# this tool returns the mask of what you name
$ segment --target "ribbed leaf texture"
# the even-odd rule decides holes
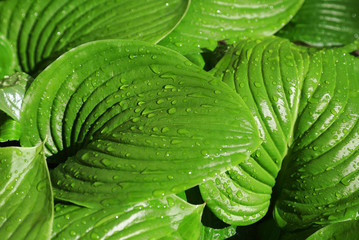
[[[298,12],[289,24],[284,27],[278,34],[278,36],[284,37],[294,41],[301,41],[314,46],[336,46],[350,43],[355,40],[359,40],[359,5],[357,0],[311,0],[305,2]]]
[[[53,199],[50,181],[45,159],[43,152],[43,144],[32,148],[20,148],[14,147],[4,148],[0,148],[0,190],[0,235],[2,239],[15,240],[21,239],[38,240],[42,240],[49,239],[51,231],[53,218]]]
[[[230,0],[196,0],[191,3],[187,14],[175,30],[160,42],[160,44],[176,50],[185,55],[200,52],[202,47],[212,50],[217,46],[217,41],[221,40],[225,40],[232,43],[236,41],[241,37],[268,36],[273,34],[285,25],[289,21],[302,5],[303,0],[262,0],[258,1],[246,0],[242,1]]]
[[[141,202],[131,206],[113,207],[102,209],[92,209],[71,205],[56,204],[55,209],[55,213],[54,226],[52,234],[52,239],[59,239],[63,240],[72,239],[137,239],[157,239],[161,240],[168,239],[198,239],[200,234],[203,205],[191,205],[174,195],[146,202]]]
[[[358,238],[359,226],[359,221],[357,220],[353,220],[351,221],[346,221],[329,225],[317,231],[313,234],[306,239],[308,240],[331,239],[354,239]]]
[[[92,0],[43,0],[39,1],[27,0],[6,0],[0,10],[0,31],[10,42],[16,51],[19,64],[24,72],[37,72],[45,67],[48,63],[66,51],[83,43],[103,39],[133,39],[142,40],[154,43],[160,40],[172,30],[184,16],[189,4],[189,0],[108,0],[104,1]]]
[[[359,108],[358,104],[359,98],[359,79],[358,68],[359,60],[345,52],[333,49],[334,50],[324,50],[311,54],[311,63],[303,85],[303,90],[295,134],[295,140],[288,160],[279,179],[279,196],[275,206],[274,216],[280,226],[290,229],[303,228],[314,223],[323,225],[324,224],[357,218],[359,207],[358,197],[359,191],[358,185],[359,173]]]
[[[253,40],[244,40],[230,50],[213,71],[214,75],[219,76],[241,96],[254,116],[263,139],[262,145],[252,154],[250,159],[200,186],[202,196],[214,213],[226,223],[238,225],[248,225],[263,217],[268,209],[273,187],[280,168],[281,172],[276,188],[274,216],[280,226],[290,230],[307,227],[314,224],[322,225],[357,218],[358,209],[358,147],[358,125],[359,109],[357,103],[359,99],[359,60],[348,53],[359,47],[353,44],[343,48],[319,50],[296,46],[287,40],[272,37]],[[283,158],[285,163],[281,169]]]
[[[208,181],[200,186],[202,195],[209,206],[219,218],[228,223],[236,225],[247,225],[257,221],[264,216],[269,207],[272,190],[278,173],[281,167],[282,160],[288,151],[288,146],[292,141],[294,124],[297,117],[301,87],[303,82],[303,71],[307,62],[306,54],[301,54],[296,47],[286,40],[272,37],[263,39],[245,40],[241,41],[237,47],[232,48],[218,64],[213,71],[215,75],[220,77],[240,95],[245,101],[256,121],[264,142],[251,157],[248,161],[244,162],[212,180]]]
[[[63,162],[66,156],[73,155],[55,169],[52,173],[55,194],[57,198],[92,207],[135,202],[181,192],[223,172],[227,168],[247,159],[260,143],[259,134],[253,118],[240,97],[225,84],[191,63],[181,55],[168,49],[142,42],[119,40],[110,40],[87,43],[65,54],[52,64],[37,77],[27,92],[24,102],[22,121],[23,133],[21,140],[22,145],[34,145],[46,138],[46,154]]]
[[[16,58],[15,53],[12,49],[10,43],[6,40],[4,36],[1,35],[1,31],[0,34],[0,79],[1,79],[6,75],[12,74],[15,68],[16,64]],[[0,10],[1,12],[1,7]]]

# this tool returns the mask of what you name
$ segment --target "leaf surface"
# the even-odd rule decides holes
[[[157,42],[170,32],[175,27],[185,14],[190,0],[139,0],[135,1],[125,0],[109,0],[105,1],[89,0],[44,0],[40,1],[24,0],[8,0],[3,3],[1,10],[0,32],[8,39],[15,49],[21,69],[25,72],[36,72],[45,68],[47,64],[63,53],[74,47],[87,42],[103,39],[134,39],[147,41],[153,43]]]
[[[359,210],[358,191],[359,167],[359,108],[358,104],[359,98],[359,75],[358,69],[359,59],[340,49],[330,49],[312,53],[309,70],[304,82],[298,120],[294,137],[295,140],[290,153],[285,161],[284,167],[278,181],[278,198],[275,204],[274,217],[279,225],[289,230],[307,227],[314,224],[321,225],[355,219]]]
[[[211,227],[202,226],[201,231],[200,239],[203,240],[221,240],[229,238],[235,235],[236,233],[236,226],[230,226],[220,229],[211,228]]]
[[[331,224],[322,228],[307,238],[307,240],[311,240],[330,239],[341,239],[345,240],[354,239],[358,237],[359,227],[359,221],[357,220],[351,220],[353,221],[348,221]]]
[[[227,53],[212,71],[215,75],[219,77],[242,97],[255,119],[263,140],[262,144],[249,159],[212,180],[207,181],[200,186],[202,196],[214,213],[226,223],[237,225],[248,225],[257,221],[264,216],[269,207],[272,190],[275,183],[275,179],[281,167],[282,160],[287,153],[293,137],[293,130],[299,106],[300,92],[303,81],[303,73],[301,69],[305,69],[306,61],[306,54],[302,54],[296,47],[287,40],[271,37],[267,38],[244,40],[231,49]]]
[[[119,40],[108,40],[85,44],[62,56],[39,75],[30,87],[25,98],[22,119],[23,134],[20,139],[22,144],[31,146],[47,138],[46,150],[48,155],[63,161],[69,156],[65,163],[58,166],[52,173],[55,194],[58,198],[87,206],[109,205],[127,202],[135,202],[181,192],[222,172],[228,167],[243,161],[256,149],[260,142],[259,135],[252,116],[240,97],[225,84],[189,62],[186,58],[171,50],[142,42]]]
[[[0,79],[1,79],[6,75],[8,75],[12,73],[15,67],[16,63],[16,57],[14,52],[11,47],[10,43],[6,40],[4,36],[1,35],[1,31],[0,33]],[[0,7],[1,7],[1,3],[0,2]],[[1,12],[1,8],[0,9]]]
[[[20,115],[22,102],[25,94],[26,84],[27,86],[28,81],[32,81],[31,77],[24,73],[14,73],[13,75],[7,76],[0,81],[0,110],[4,112],[15,120],[20,121]]]
[[[52,234],[52,239],[59,239],[63,240],[70,239],[181,239],[185,240],[190,239],[198,239],[200,234],[201,224],[201,216],[204,205],[192,205],[174,195],[167,196],[169,197],[138,203],[129,207],[113,207],[98,209],[92,209],[71,205],[56,204],[55,209],[55,213],[54,226]]]
[[[289,24],[284,27],[278,34],[279,36],[287,38],[293,41],[301,41],[314,46],[334,46],[347,44],[355,40],[359,40],[359,5],[357,0],[312,0],[308,1],[305,1],[302,7],[294,17]]]
[[[14,147],[0,148],[0,173],[1,171],[0,180],[0,235],[2,239],[32,239],[36,240],[49,239],[52,226],[53,208],[53,199],[50,181],[45,159],[43,152],[43,144],[32,148],[20,148]]]
[[[225,40],[232,43],[243,37],[269,36],[276,32],[288,22],[298,10],[304,1],[300,0],[269,0],[252,1],[248,0],[242,1],[224,0],[220,1],[214,0],[196,0],[191,3],[187,14],[175,30],[160,42],[161,45],[166,46],[179,52],[185,55],[190,54],[196,54],[201,51],[200,49],[206,48],[212,51],[217,45],[217,41],[221,40]]]
[[[7,115],[3,112],[0,111],[0,142],[13,141],[17,141],[20,139],[21,131],[20,123],[18,121],[14,120]]]

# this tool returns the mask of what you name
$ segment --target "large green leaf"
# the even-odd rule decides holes
[[[1,79],[6,75],[10,74],[14,71],[16,63],[16,57],[14,52],[10,44],[1,34],[1,31],[0,33],[0,79]]]
[[[240,97],[225,84],[189,62],[186,58],[171,50],[142,42],[121,40],[109,40],[89,43],[81,46],[65,54],[52,64],[37,77],[27,92],[24,102],[22,119],[23,134],[21,138],[22,144],[27,146],[36,144],[47,138],[46,150],[48,155],[64,161],[67,156],[75,154],[55,169],[52,173],[55,194],[58,198],[89,206],[114,204],[128,202],[136,202],[180,192],[222,172],[228,167],[243,161],[258,147],[260,140],[253,118]]]
[[[306,69],[307,55],[301,52],[287,40],[271,37],[259,39],[243,40],[238,45],[229,50],[213,71],[215,75],[221,77],[225,83],[234,89],[245,101],[255,119],[264,142],[249,159],[214,179],[203,183],[200,187],[202,196],[214,213],[226,223],[237,225],[247,225],[257,221],[264,216],[268,209],[273,186],[277,175],[281,167],[282,160],[287,153],[288,147],[292,141],[294,124],[297,117],[301,89],[304,76],[302,71]]]
[[[309,70],[304,81],[298,119],[296,124],[295,139],[290,155],[286,159],[278,184],[278,199],[275,205],[274,216],[280,226],[291,230],[316,224],[323,225],[330,223],[358,218],[359,206],[359,190],[358,186],[359,172],[359,83],[359,59],[340,49],[331,49],[312,53]]]
[[[36,240],[49,239],[52,226],[53,210],[53,200],[49,176],[43,151],[43,144],[32,148],[20,148],[14,147],[4,148],[0,148],[0,218],[0,233],[1,239],[32,239]]]
[[[52,239],[59,239],[63,240],[72,239],[167,239],[198,239],[200,234],[201,224],[201,216],[204,205],[192,205],[186,202],[174,195],[167,196],[169,197],[138,203],[129,207],[113,207],[98,209],[92,209],[71,205],[56,204],[55,209],[55,213],[54,226],[52,234]]]
[[[39,1],[29,0],[6,0],[0,10],[0,32],[8,38],[16,50],[19,62],[23,71],[32,72],[41,69],[50,61],[71,48],[90,41],[102,39],[137,39],[155,43],[164,37],[175,27],[185,14],[189,4],[190,0],[108,0],[104,1],[92,0],[43,0]]]
[[[16,73],[12,75],[7,76],[0,81],[0,111],[4,112],[15,120],[19,121],[22,102],[24,97],[26,88],[28,81],[32,81],[31,77],[24,73]]]
[[[169,47],[178,51],[185,55],[199,52],[201,48],[207,48],[213,50],[217,45],[217,41],[222,40],[226,40],[233,42],[239,39],[239,37],[269,36],[276,32],[288,22],[298,10],[302,4],[304,0],[262,0],[258,1],[246,0],[242,1],[228,0],[216,1],[218,0],[194,0],[191,4],[188,12],[182,21],[175,30],[160,42],[160,44]]]
[[[336,239],[345,240],[351,240],[358,239],[359,225],[359,221],[357,220],[351,220],[353,221],[348,221],[336,223],[327,226],[317,231],[306,239],[309,240],[320,240],[325,239],[332,240]]]
[[[289,24],[282,29],[277,35],[288,38],[294,41],[301,41],[316,46],[333,46],[347,44],[355,40],[359,40],[359,5],[357,0],[309,0],[304,3],[302,7]]]

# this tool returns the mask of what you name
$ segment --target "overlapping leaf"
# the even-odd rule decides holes
[[[353,221],[348,221],[332,224],[322,228],[307,238],[307,240],[311,240],[330,239],[337,239],[348,240],[355,239],[358,237],[359,227],[359,221],[357,220],[351,220]]]
[[[200,234],[203,205],[191,205],[174,195],[146,202],[141,202],[131,206],[119,206],[102,209],[93,209],[85,208],[73,205],[67,205],[57,204],[55,207],[55,215],[52,239],[59,239],[63,240],[70,239],[165,239],[198,239]]]
[[[357,0],[311,0],[305,2],[298,12],[289,24],[278,33],[279,36],[288,38],[294,41],[301,41],[316,46],[334,46],[347,44],[355,40],[359,40],[359,5]]]
[[[49,238],[52,226],[53,208],[53,200],[49,176],[43,152],[43,145],[37,147],[29,148],[18,148],[14,147],[8,148],[0,148],[0,204],[0,235],[2,239],[29,239],[40,240]]]
[[[1,31],[0,34],[0,79],[1,79],[6,75],[12,74],[15,68],[16,62],[16,57],[14,52],[11,47],[10,43],[6,40],[4,36],[1,35]],[[1,7],[1,2],[0,5]]]
[[[277,175],[281,167],[282,160],[287,153],[288,147],[292,141],[294,124],[296,120],[299,105],[300,93],[304,77],[302,69],[306,69],[307,55],[301,52],[289,41],[277,38],[265,38],[254,40],[242,40],[237,47],[232,48],[218,64],[214,70],[215,75],[219,76],[241,96],[245,101],[256,121],[264,142],[251,157],[248,161],[242,163],[212,180],[208,181],[200,186],[202,196],[212,210],[219,218],[228,223],[238,225],[247,225],[257,221],[264,216],[268,209],[273,186]]]
[[[334,50],[325,50],[312,54],[308,73],[304,82],[298,120],[296,125],[295,140],[291,153],[287,158],[285,166],[279,180],[279,196],[276,202],[274,215],[279,225],[288,229],[304,228],[315,223],[320,225],[347,220],[356,219],[359,211],[359,190],[358,186],[359,172],[359,109],[358,105],[359,99],[359,76],[358,68],[359,60],[345,52],[333,49]]]
[[[244,1],[222,0],[223,1],[209,0],[196,0],[191,3],[189,10],[185,17],[173,32],[160,42],[160,44],[169,47],[178,51],[185,55],[190,54],[197,54],[201,48],[206,48],[213,50],[217,45],[217,41],[222,40],[236,41],[239,37],[250,36],[269,36],[276,32],[288,22],[298,10],[302,4],[304,0],[270,0],[252,1],[248,0]]]
[[[109,205],[127,202],[135,202],[180,192],[222,172],[229,166],[244,161],[260,142],[253,118],[240,97],[225,84],[193,65],[184,57],[170,50],[141,42],[118,40],[109,40],[88,43],[62,56],[39,75],[30,87],[25,98],[22,119],[23,134],[20,141],[25,145],[33,145],[47,138],[47,154],[58,158],[76,153],[53,171],[52,176],[56,197],[87,206]]]
[[[3,112],[0,112],[0,142],[13,141],[17,141],[20,139],[21,131],[20,123],[18,121],[14,120],[7,115]]]
[[[25,90],[28,83],[28,81],[32,81],[31,77],[24,73],[16,73],[12,75],[7,76],[0,81],[0,111],[4,112],[15,120],[19,121],[22,102],[25,94]]]
[[[128,0],[109,0],[105,1],[89,0],[44,0],[40,1],[26,0],[8,0],[3,3],[0,14],[0,33],[7,37],[17,52],[17,56],[22,70],[26,72],[32,72],[40,70],[50,61],[71,48],[90,41],[102,39],[137,39],[155,43],[169,33],[178,23],[184,15],[190,0],[138,0],[134,1]]]

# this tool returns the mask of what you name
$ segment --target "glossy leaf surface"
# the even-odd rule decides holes
[[[4,112],[15,120],[19,121],[20,117],[21,107],[24,96],[27,83],[33,79],[25,73],[16,73],[12,75],[7,76],[0,81],[0,110]]]
[[[4,76],[12,73],[15,67],[16,59],[15,61],[16,57],[15,54],[11,47],[10,43],[1,35],[1,31],[0,33],[0,78],[1,80]]]
[[[0,190],[0,235],[2,239],[11,239],[16,240],[21,239],[38,240],[49,239],[52,226],[53,208],[53,200],[49,176],[43,151],[43,145],[37,147],[29,148],[20,148],[14,147],[4,148],[0,148]]]
[[[7,38],[16,50],[19,63],[24,72],[33,72],[43,69],[48,63],[66,51],[83,43],[103,39],[133,39],[142,40],[154,43],[160,40],[174,28],[186,12],[190,0],[138,0],[134,1],[128,0],[109,0],[105,1],[89,0],[44,0],[40,1],[26,0],[8,0],[3,3],[0,14],[0,33]]]
[[[192,64],[185,58],[177,53],[165,48],[141,42],[118,40],[108,40],[89,43],[69,52],[61,57],[39,75],[30,87],[24,101],[23,133],[20,141],[25,145],[33,145],[47,138],[47,154],[64,161],[65,157],[76,153],[52,172],[52,176],[56,197],[87,206],[119,204],[125,202],[136,202],[180,192],[222,172],[228,167],[243,161],[256,149],[260,142],[259,135],[252,116],[240,97],[226,85]]]
[[[229,50],[213,71],[215,75],[219,77],[242,97],[255,119],[263,140],[262,144],[248,161],[242,163],[212,180],[208,181],[200,186],[202,195],[204,199],[215,214],[226,223],[237,225],[247,225],[257,221],[264,216],[269,207],[272,189],[275,183],[275,179],[281,167],[282,160],[287,153],[288,147],[292,142],[294,125],[297,117],[301,89],[304,77],[302,72],[306,65],[306,54],[299,52],[297,48],[287,40],[269,37],[260,39],[246,40],[239,42],[237,46]]]
[[[359,40],[359,5],[357,0],[311,0],[309,1],[305,1],[303,5],[290,23],[283,28],[278,34],[279,36],[287,38],[293,41],[301,41],[316,46],[334,46],[347,44],[355,40]]]
[[[279,179],[279,196],[275,206],[274,215],[279,225],[288,229],[304,228],[315,223],[320,225],[353,219],[357,218],[359,209],[358,195],[359,163],[359,105],[359,73],[359,59],[339,49],[332,49],[311,53],[311,63],[303,85],[302,96],[299,111],[298,121],[296,125],[295,138],[291,153],[287,158],[285,166]]]
[[[72,239],[181,239],[185,240],[190,239],[198,239],[200,234],[201,225],[200,221],[204,205],[191,205],[174,195],[167,196],[169,197],[138,203],[129,207],[112,207],[101,209],[93,209],[85,208],[73,205],[67,205],[57,204],[55,207],[55,215],[52,239],[59,239],[63,240]]]
[[[230,226],[220,229],[215,229],[210,227],[202,226],[201,231],[200,239],[203,240],[221,240],[226,239],[232,237],[236,234],[236,226]]]
[[[20,123],[18,121],[14,120],[7,115],[3,112],[0,112],[0,142],[13,141],[17,141],[20,139],[21,131]]]
[[[336,223],[327,226],[317,231],[313,234],[306,239],[309,240],[334,239],[349,240],[358,238],[359,226],[359,221],[357,220],[351,220],[353,221],[348,221]]]
[[[200,52],[202,47],[212,50],[217,46],[217,41],[222,40],[233,42],[242,37],[267,36],[271,35],[276,32],[288,22],[298,10],[302,4],[304,0],[266,0],[254,1],[248,0],[242,1],[224,0],[220,1],[214,0],[194,0],[191,4],[187,14],[175,30],[160,42],[160,44],[176,50],[185,55]]]

